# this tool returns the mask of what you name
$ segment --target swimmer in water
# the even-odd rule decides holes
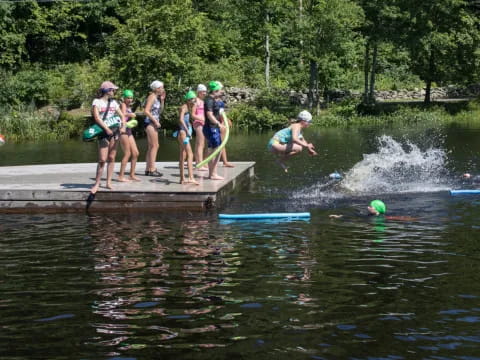
[[[372,200],[367,208],[369,216],[382,216],[384,219],[394,221],[415,221],[419,219],[414,217],[408,216],[394,216],[386,215],[386,206],[384,202],[380,200]],[[328,218],[334,219],[338,219],[343,217],[343,215],[330,214]]]

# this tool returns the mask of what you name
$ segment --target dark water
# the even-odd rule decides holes
[[[436,128],[368,128],[344,130],[307,131],[306,137],[316,142],[319,156],[311,159],[304,154],[293,162],[288,175],[283,173],[264,150],[269,135],[234,135],[229,148],[231,160],[256,160],[256,178],[253,184],[233,198],[223,212],[311,211],[310,221],[219,222],[215,213],[155,214],[149,213],[100,215],[72,214],[0,215],[0,359],[439,359],[480,359],[480,197],[451,197],[446,189],[466,187],[457,176],[466,170],[480,174],[480,129],[453,125]],[[6,145],[0,148],[0,165],[9,165],[95,161],[95,145],[72,142],[64,144]],[[396,219],[366,217],[365,206],[373,197],[385,200],[389,215],[404,217]],[[158,160],[176,160],[176,143],[166,138]],[[331,182],[326,175],[335,170],[345,173],[342,182]],[[338,219],[329,218],[330,214],[344,215]]]

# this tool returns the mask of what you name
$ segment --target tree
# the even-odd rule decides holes
[[[300,35],[303,40],[304,56],[309,63],[309,108],[319,108],[320,86],[325,91],[333,84],[339,70],[348,60],[346,56],[349,52],[352,42],[356,40],[354,29],[358,27],[363,17],[362,11],[356,4],[349,0],[303,0],[304,11],[300,28]]]
[[[426,84],[425,103],[429,103],[431,99],[431,89],[433,81],[439,84],[447,82],[462,82],[470,80],[479,68],[479,48],[480,42],[479,19],[464,0],[427,0],[420,2],[405,0],[402,3],[408,22],[405,27],[406,31],[405,46],[409,50],[412,61],[410,65],[412,72],[418,75]]]

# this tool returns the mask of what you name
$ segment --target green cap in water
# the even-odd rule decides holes
[[[184,99],[185,100],[190,100],[196,98],[196,93],[194,92],[196,91],[190,90],[185,94]]]
[[[370,202],[370,206],[374,209],[379,213],[381,214],[385,214],[386,210],[386,206],[383,201],[379,200],[374,200]]]
[[[125,98],[133,98],[134,94],[132,90],[126,89],[123,92],[122,97]]]

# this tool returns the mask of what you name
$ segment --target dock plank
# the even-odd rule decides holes
[[[192,209],[200,210],[223,203],[229,195],[244,183],[252,178],[254,174],[254,162],[236,162],[234,168],[226,168],[219,164],[218,173],[225,178],[221,181],[208,180],[208,172],[202,171],[195,171],[195,176],[200,185],[186,184],[179,184],[179,175],[178,162],[159,162],[156,167],[164,176],[158,177],[145,176],[138,171],[137,176],[141,178],[141,182],[119,182],[115,180],[120,164],[116,164],[112,191],[101,186],[93,201],[87,203],[89,191],[94,182],[96,163],[37,165],[0,167],[0,212],[75,211],[85,210],[87,207],[90,211],[97,210],[162,209]],[[143,171],[145,163],[138,163],[136,168]],[[105,185],[105,171],[102,185]]]

